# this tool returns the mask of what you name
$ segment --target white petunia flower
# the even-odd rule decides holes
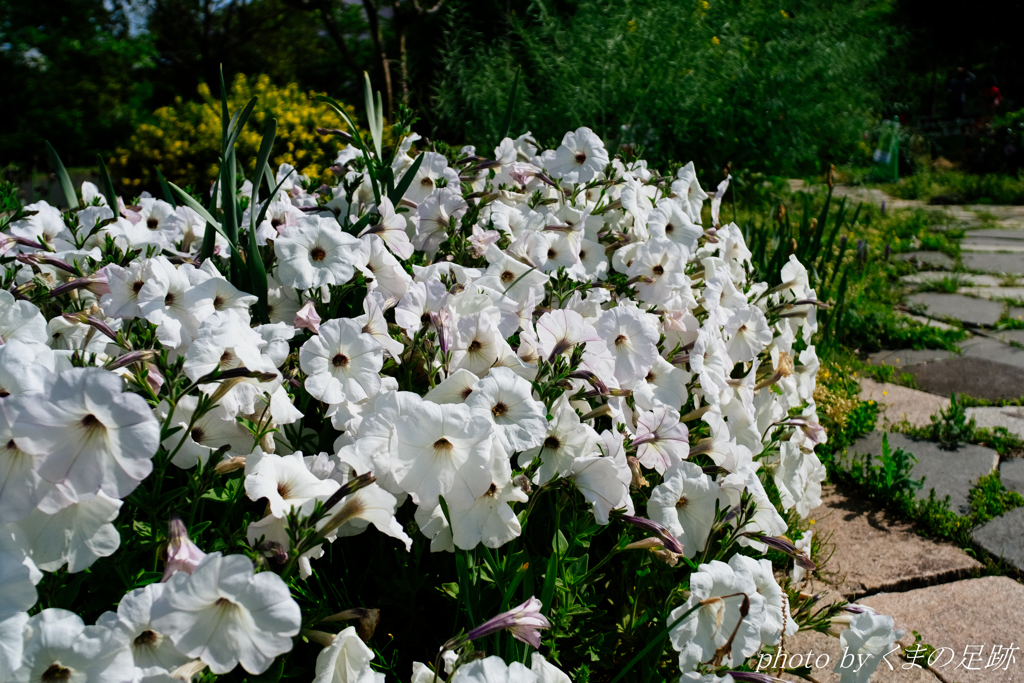
[[[529,498],[519,487],[512,484],[512,471],[508,456],[500,446],[495,446],[490,465],[491,482],[489,487],[477,496],[471,497],[462,489],[455,489],[447,500],[451,517],[452,533],[454,545],[465,550],[471,550],[480,544],[490,548],[497,548],[519,536],[521,532],[521,525],[511,506],[516,502],[526,502]]]
[[[614,375],[622,388],[631,389],[650,371],[658,354],[657,345],[659,335],[656,325],[650,321],[648,314],[636,308],[617,306],[604,312],[595,326],[598,333],[604,341],[615,360]]]
[[[0,343],[5,344],[13,340],[17,340],[29,344],[47,345],[48,339],[46,321],[37,307],[28,301],[16,301],[11,293],[5,290],[0,290]]]
[[[159,445],[159,426],[151,410],[141,396],[121,391],[121,379],[114,374],[97,368],[73,368],[48,377],[44,394],[24,394],[10,398],[18,412],[18,419],[12,430],[15,442],[20,449],[38,456],[38,472],[43,479],[55,485],[71,502],[100,491],[115,498],[126,498],[152,470],[152,459]]]
[[[642,381],[637,383],[633,390],[633,394],[637,407],[645,411],[653,410],[660,404],[678,411],[688,398],[687,385],[693,376],[689,372],[673,365],[660,356],[654,360],[654,364]]]
[[[52,681],[72,681],[84,683],[133,683],[135,675],[131,652],[122,633],[99,625],[87,627],[78,615],[62,609],[49,608],[30,618],[25,626],[22,664],[10,680],[14,683],[48,683]]]
[[[441,405],[420,401],[395,421],[397,447],[393,457],[393,470],[399,485],[407,492],[415,495],[420,502],[436,501],[439,495],[447,495],[458,485],[467,496],[474,498],[486,490],[492,481],[488,465],[491,458],[492,425],[485,419],[477,416],[465,405]]]
[[[684,247],[688,255],[696,251],[699,239],[703,234],[703,230],[692,221],[688,210],[678,198],[664,198],[659,200],[655,209],[649,214],[647,226],[652,239],[661,238],[666,238]]]
[[[673,623],[693,608],[698,608],[669,632],[673,647],[680,652],[680,669],[692,670],[697,663],[709,661],[715,656],[717,650],[731,641],[731,649],[725,659],[726,665],[737,664],[757,652],[761,645],[760,624],[764,617],[764,599],[758,592],[749,573],[735,570],[730,566],[717,560],[701,566],[690,577],[690,598],[670,613],[668,621]],[[745,596],[750,601],[747,617],[740,615]]]
[[[843,656],[837,663],[832,672],[840,674],[840,683],[867,683],[883,658],[893,649],[895,641],[902,637],[904,632],[894,629],[894,619],[890,616],[880,615],[866,611],[855,615],[851,618],[849,628],[840,633],[840,643],[844,655],[854,655],[849,662]]]
[[[119,603],[116,612],[106,612],[98,618],[97,624],[113,631],[119,631],[127,642],[132,655],[137,677],[143,677],[169,673],[191,660],[176,650],[169,638],[154,630],[151,621],[151,611],[153,603],[163,594],[166,584],[154,583],[130,592],[123,597]]]
[[[677,173],[677,179],[672,182],[672,192],[680,198],[692,221],[698,224],[702,222],[701,213],[703,202],[709,196],[700,187],[695,167],[692,161],[679,169]]]
[[[384,683],[385,675],[374,671],[369,663],[374,657],[374,653],[359,637],[354,627],[348,627],[336,635],[330,645],[322,650],[317,657],[313,683]]]
[[[9,681],[12,673],[22,665],[22,659],[24,643],[24,632],[29,618],[26,612],[17,612],[10,615],[0,615],[0,681]]]
[[[339,483],[331,479],[321,480],[309,471],[300,451],[284,456],[269,454],[262,455],[251,468],[246,467],[245,487],[246,493],[251,500],[267,499],[270,514],[278,518],[283,518],[293,508],[301,505],[310,499],[320,496],[331,496],[339,487]]]
[[[318,335],[311,338],[300,348],[300,366],[307,375],[305,386],[313,397],[331,405],[345,400],[359,401],[379,393],[381,384],[379,372],[383,364],[383,348],[371,335],[364,332],[361,325],[354,320],[338,318],[322,324]]]
[[[543,656],[538,653],[534,652],[531,657],[531,671],[538,676],[537,683],[573,683],[568,675],[546,660]]]
[[[559,178],[571,183],[585,183],[594,179],[608,165],[609,157],[602,141],[592,130],[585,126],[565,134],[557,150],[545,152],[543,158],[545,168],[553,178]]]
[[[31,609],[36,603],[38,595],[35,586],[43,579],[43,574],[30,557],[31,549],[24,533],[16,524],[0,525],[0,620],[6,619],[8,616]]]
[[[406,231],[406,221],[405,217],[396,213],[394,205],[388,197],[382,196],[377,210],[380,215],[380,222],[375,225],[366,227],[360,234],[361,238],[365,236],[371,239],[376,238],[382,240],[396,256],[404,260],[411,257],[414,250]]]
[[[365,264],[367,257],[367,245],[357,238],[342,231],[334,219],[315,216],[306,216],[293,227],[288,228],[274,243],[275,253],[279,260],[277,278],[282,284],[304,290],[329,284],[340,285],[349,281],[354,275],[356,266]]]
[[[500,657],[492,656],[471,662],[460,667],[451,679],[450,683],[538,683],[538,675],[519,662],[514,662],[510,665],[506,664]]]
[[[85,497],[51,515],[37,509],[16,523],[23,533],[31,552],[32,559],[41,570],[54,572],[67,563],[67,571],[73,573],[89,568],[98,558],[111,556],[119,547],[121,539],[112,522],[116,519],[123,502],[110,497],[101,491],[94,496]]]
[[[240,663],[244,670],[255,675],[266,671],[277,656],[292,650],[292,636],[298,635],[301,624],[301,611],[282,579],[272,572],[253,573],[252,561],[241,555],[224,556],[215,551],[202,560],[191,575],[181,572],[175,573],[167,583],[164,592],[151,606],[152,629],[169,637],[178,651],[189,657],[201,659],[216,674],[228,673]]]
[[[689,454],[689,437],[686,425],[680,422],[680,415],[678,411],[665,405],[659,405],[650,411],[640,414],[637,420],[637,428],[632,443],[637,449],[637,456],[641,464],[662,473],[671,467],[682,462]]]
[[[563,394],[552,406],[551,413],[555,419],[548,422],[545,437],[541,445],[523,452],[518,459],[519,466],[523,468],[539,456],[542,462],[535,476],[535,483],[543,484],[559,476],[567,476],[571,471],[575,460],[598,452],[598,435],[591,426],[582,423],[579,416],[568,400],[568,394]]]
[[[725,324],[723,331],[726,341],[726,352],[733,361],[745,363],[751,361],[759,355],[772,341],[773,336],[763,313],[756,306],[747,306],[732,312]]]
[[[461,194],[449,187],[445,187],[427,197],[417,208],[418,218],[413,244],[418,250],[426,252],[429,257],[436,253],[441,243],[449,237],[447,231],[452,219],[458,220],[466,211],[468,206]]]
[[[465,402],[472,412],[483,417],[493,424],[498,441],[509,453],[526,450],[540,445],[543,441],[547,426],[545,405],[534,399],[532,385],[507,368],[493,368],[484,379],[477,382]]]
[[[697,465],[689,462],[680,462],[665,472],[663,482],[653,489],[648,506],[648,514],[650,518],[666,527],[683,544],[685,557],[691,558],[704,550],[716,516],[716,504],[721,498],[718,484]]]

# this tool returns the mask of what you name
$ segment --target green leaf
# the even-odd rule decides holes
[[[542,591],[541,600],[543,604],[543,610],[546,616],[551,613],[552,603],[557,575],[558,554],[553,552],[548,561]]]
[[[223,64],[220,64],[219,69],[219,74],[221,90],[222,116],[222,152],[225,147],[224,142],[227,138],[228,130],[228,114],[227,91],[225,84],[223,69]]]
[[[424,156],[421,152],[412,163],[403,176],[393,191],[388,193],[388,197],[396,208],[411,184],[423,161]]]
[[[221,209],[224,215],[223,231],[229,242],[237,249],[238,242],[237,203],[237,184],[234,151],[230,146],[222,161],[220,173]]]
[[[273,190],[273,176],[265,172],[269,168],[268,164],[273,145],[276,138],[276,134],[277,124],[276,119],[271,118],[267,122],[260,148],[258,153],[254,181],[254,191],[258,190],[260,182],[260,176],[264,176],[267,180],[268,190]],[[272,193],[269,197],[274,197]]]
[[[359,131],[354,122],[341,105],[331,98],[326,96],[315,96],[313,100],[324,102],[333,108],[345,121],[349,127],[354,139],[353,142],[362,153],[366,162],[367,172],[371,180],[371,186],[374,193],[375,202],[379,204],[380,200],[380,192],[375,171],[375,167],[373,159]]]
[[[112,181],[102,156],[98,154],[97,157],[99,169],[100,190],[107,202],[109,207],[116,218],[119,214],[116,193]]]
[[[227,239],[233,251],[237,254],[237,247],[230,242],[221,225],[213,217],[211,213],[185,191],[173,183],[168,182],[169,187],[180,200],[184,204],[198,213],[201,217],[205,219],[208,225]],[[208,237],[204,236],[203,251],[205,252]],[[209,254],[206,257],[212,256],[213,249],[211,246]]]
[[[165,201],[176,207],[177,203],[172,193],[164,176],[159,168],[155,168],[156,173],[158,178]]]
[[[505,115],[501,128],[502,135],[498,142],[509,136],[512,115],[520,76],[522,68],[518,68],[509,97]]]
[[[378,158],[382,158],[383,115],[380,90],[376,94],[376,104],[374,101],[371,83],[367,72],[364,72],[364,80],[366,109],[370,131],[375,150]]]
[[[44,141],[49,158],[50,164],[57,177],[69,209],[74,210],[78,208],[79,204],[72,183],[64,165],[58,154],[48,140]]]
[[[236,114],[233,120],[233,124],[229,129],[228,136],[225,147],[225,151],[233,148],[258,99],[257,97],[253,97],[241,112]]]
[[[283,675],[285,662],[284,657],[279,657],[271,667],[263,673],[258,675],[249,675],[247,679],[249,683],[278,683]]]

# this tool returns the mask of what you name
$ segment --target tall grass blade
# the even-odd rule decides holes
[[[73,210],[80,208],[73,185],[65,167],[57,152],[48,140],[44,141],[47,151],[50,163],[61,187],[64,197],[69,209]]]

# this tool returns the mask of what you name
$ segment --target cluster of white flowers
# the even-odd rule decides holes
[[[750,280],[750,253],[736,224],[720,225],[721,186],[703,215],[706,199],[692,163],[665,179],[638,162],[612,159],[595,133],[582,127],[542,154],[528,134],[501,142],[490,160],[465,147],[457,164],[432,150],[410,155],[416,135],[406,135],[391,164],[394,180],[409,188],[396,203],[375,189],[353,145],[340,153],[338,186],[313,191],[283,167],[264,219],[251,236],[267,258],[268,285],[262,320],[254,312],[257,299],[226,278],[233,246],[218,232],[214,258],[197,259],[209,224],[196,210],[143,195],[137,205],[113,207],[90,183],[80,189],[86,208],[63,213],[42,201],[25,207],[29,215],[11,223],[1,246],[14,271],[11,291],[0,291],[0,522],[0,681],[159,681],[198,670],[262,672],[291,647],[302,621],[299,606],[276,571],[283,556],[308,578],[330,543],[374,528],[408,548],[422,535],[434,552],[502,547],[521,536],[524,505],[556,485],[577,493],[603,526],[625,517],[659,530],[647,545],[669,564],[703,557],[716,524],[757,553],[788,529],[782,512],[793,509],[803,518],[818,504],[825,472],[813,449],[825,439],[814,404],[816,299],[803,266],[791,256],[776,287]],[[91,627],[70,611],[46,609],[29,618],[43,570],[78,572],[116,551],[121,540],[112,524],[125,500],[161,461],[183,470],[216,464],[219,476],[244,469],[243,493],[265,512],[245,530],[252,556],[202,552],[173,532],[165,581],[134,590]],[[709,561],[690,576],[690,598],[671,615],[682,673],[715,659],[736,665],[796,629],[769,562],[735,554],[727,562]],[[337,635],[316,661],[316,682],[384,680],[369,667],[373,654],[350,628]],[[569,678],[538,656],[530,668],[491,657],[459,668],[452,681],[565,681]],[[44,289],[68,305],[47,321],[33,297]],[[304,452],[333,428],[336,438],[328,452]],[[395,515],[404,504],[414,509],[415,530],[404,528]],[[248,181],[239,192],[252,203],[242,220],[262,206]],[[432,680],[433,670],[417,664],[413,681]],[[765,492],[769,479],[780,494],[781,512]],[[295,527],[315,520],[297,549]],[[661,482],[642,494],[647,474]]]

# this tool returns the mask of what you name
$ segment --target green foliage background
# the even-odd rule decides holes
[[[712,169],[728,163],[777,172],[820,171],[819,162],[847,157],[863,146],[862,133],[870,127],[885,78],[885,57],[897,38],[887,23],[889,3],[874,0],[773,2],[753,3],[740,0],[631,0],[611,4],[599,0],[518,2],[507,16],[494,3],[475,0],[454,0],[449,11],[449,24],[435,96],[436,118],[448,137],[492,145],[517,68],[523,69],[514,115],[514,129],[530,129],[541,140],[557,140],[568,129],[587,124],[613,148],[625,142],[643,146],[655,161],[695,159],[699,168]]]

